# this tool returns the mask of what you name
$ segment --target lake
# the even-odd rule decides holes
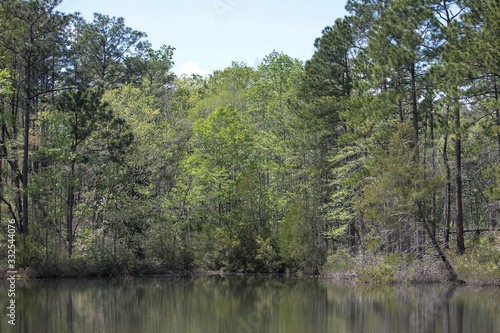
[[[500,288],[478,288],[444,285],[376,286],[347,284],[324,279],[311,278],[258,276],[220,276],[216,275],[190,279],[132,278],[105,280],[51,280],[26,283],[18,282],[16,289],[16,327],[7,323],[8,289],[6,284],[0,285],[0,302],[2,310],[0,333],[18,332],[29,333],[76,333],[80,332],[135,333],[177,332],[181,333],[240,332],[281,332],[285,333],[346,332],[457,332],[500,332]]]

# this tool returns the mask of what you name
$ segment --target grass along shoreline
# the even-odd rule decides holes
[[[328,257],[327,261],[321,272],[321,276],[327,278],[350,280],[360,283],[387,284],[400,283],[449,283],[447,272],[440,258],[430,249],[419,258],[415,253],[408,255],[400,253],[386,253],[374,254],[370,252],[360,253],[353,256],[344,251],[340,251]],[[462,255],[457,255],[455,247],[442,250],[458,275],[458,279],[469,285],[488,286],[500,286],[500,241],[498,236],[491,234],[468,241],[466,245],[466,252]]]

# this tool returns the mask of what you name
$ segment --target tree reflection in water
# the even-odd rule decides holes
[[[193,333],[228,332],[302,332],[447,332],[500,332],[500,292],[498,288],[478,289],[452,285],[378,286],[343,284],[327,280],[304,278],[257,276],[209,276],[193,280],[185,279],[174,280],[155,278],[112,280],[66,280],[37,282],[23,286],[18,286],[16,308],[18,319],[15,329],[2,320],[0,332],[76,333],[85,332],[126,333],[131,332],[189,332]],[[5,296],[0,301],[2,308],[6,309],[8,300]],[[6,286],[1,285],[0,295],[7,295]]]

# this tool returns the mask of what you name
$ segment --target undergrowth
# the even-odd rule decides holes
[[[323,276],[351,278],[360,283],[382,284],[401,283],[431,283],[447,281],[447,273],[442,262],[433,250],[429,247],[420,257],[413,253],[409,254],[395,253],[375,253],[367,251],[352,256],[344,250],[340,250],[329,256],[321,272]],[[496,285],[500,286],[500,234],[492,232],[481,236],[477,236],[467,241],[465,254],[461,255],[457,254],[455,247],[443,251],[457,273],[459,278],[469,284]]]

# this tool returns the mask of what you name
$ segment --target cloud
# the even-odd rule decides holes
[[[173,71],[179,76],[185,74],[189,76],[193,74],[197,74],[203,76],[210,74],[205,70],[200,68],[198,62],[196,61],[190,61],[182,63],[180,69]]]

